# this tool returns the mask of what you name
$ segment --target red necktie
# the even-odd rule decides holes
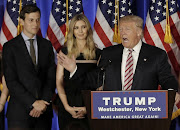
[[[125,72],[124,85],[124,90],[131,90],[132,85],[133,81],[133,59],[132,55],[133,49],[130,49],[128,50],[129,52],[126,62]]]

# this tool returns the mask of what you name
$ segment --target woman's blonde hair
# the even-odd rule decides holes
[[[74,35],[74,27],[77,21],[81,20],[85,22],[87,27],[88,32],[87,33],[86,43],[84,47],[83,52],[82,52],[85,59],[87,60],[94,59],[95,57],[95,45],[93,39],[93,33],[91,27],[91,26],[88,19],[87,19],[85,15],[81,14],[78,14],[74,16],[71,21],[69,27],[69,29],[67,37],[67,42],[66,42],[68,53],[68,57],[71,57],[72,59],[73,54],[76,58],[77,57],[81,54],[80,53],[78,49],[76,38]]]

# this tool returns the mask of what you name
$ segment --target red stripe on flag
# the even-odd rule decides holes
[[[145,24],[144,31],[144,37],[148,45],[149,44],[155,46],[154,42],[151,37],[148,30],[146,25]]]
[[[99,37],[105,46],[106,47],[112,46],[112,44],[104,32],[102,28],[97,20],[97,18],[95,18],[95,22],[94,27]]]
[[[2,25],[2,29],[4,33],[4,34],[8,41],[12,39],[13,37],[13,36],[7,27],[4,20],[3,21]]]
[[[64,23],[61,27],[60,25],[60,28],[65,38],[66,29],[66,25]]]
[[[178,10],[177,14],[180,20],[180,12]]]
[[[174,40],[175,40],[178,47],[180,50],[180,36],[178,31],[171,17],[170,17],[169,21],[170,19],[170,24],[171,32],[174,38]],[[175,44],[174,42],[173,44]]]
[[[175,56],[172,50],[172,49],[169,44],[165,43],[164,40],[164,35],[165,35],[163,31],[162,26],[161,27],[160,23],[159,23],[154,26],[158,34],[160,39],[161,39],[161,41],[166,51],[170,61],[171,61],[173,67],[177,76],[179,75],[179,71],[177,70],[179,70],[179,66],[178,61],[177,61]]]
[[[49,25],[48,24],[48,28],[47,33],[48,37],[51,42],[53,46],[56,50],[57,52],[61,49],[61,45],[58,40],[56,36]]]
[[[2,48],[3,48],[1,43],[0,45],[0,49],[2,52]]]

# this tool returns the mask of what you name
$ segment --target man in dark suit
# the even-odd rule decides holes
[[[98,65],[98,69],[104,71],[105,75],[105,78],[103,86],[98,88],[98,90],[157,90],[159,84],[164,90],[171,89],[178,90],[178,83],[174,76],[173,76],[171,72],[171,68],[168,62],[168,59],[165,51],[157,47],[146,44],[141,41],[141,39],[143,36],[143,21],[140,17],[136,16],[129,16],[124,17],[120,19],[120,36],[123,43],[118,45],[113,46],[103,49],[100,60]],[[75,70],[76,66],[73,60],[66,57],[64,54],[60,53],[58,58],[65,68],[72,73],[76,72],[71,79],[72,80],[78,78],[84,80],[88,83],[92,83],[91,81],[96,79],[100,73],[96,71],[81,76],[77,73],[81,70]],[[178,92],[176,95],[176,103],[180,102],[180,95]]]
[[[166,89],[166,90],[171,88],[177,90],[178,88],[178,82],[174,77],[171,72],[171,68],[168,62],[168,59],[165,51],[157,47],[146,44],[141,41],[143,34],[143,21],[140,17],[136,16],[126,16],[120,19],[120,35],[122,40],[122,44],[103,49],[99,66],[104,66],[108,61],[112,62],[107,66],[105,71],[106,75],[104,90],[154,90],[158,89],[158,85],[161,85],[162,89]],[[132,51],[132,65],[128,58],[130,48]],[[127,70],[131,67],[131,75],[128,75]],[[127,67],[128,69],[126,69],[126,65]]]
[[[7,112],[8,126],[9,130],[14,129],[20,130],[23,129],[35,129],[50,130],[52,122],[52,115],[53,117],[51,102],[52,97],[55,87],[55,70],[56,68],[54,60],[54,54],[52,44],[47,40],[36,35],[39,30],[40,26],[40,10],[37,6],[33,5],[25,5],[20,13],[21,23],[23,27],[22,33],[13,39],[3,45],[3,66],[5,78],[10,95],[10,100],[8,104]]]

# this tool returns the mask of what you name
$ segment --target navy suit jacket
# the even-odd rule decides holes
[[[168,58],[167,57],[166,52],[159,48],[143,43],[142,44],[142,45],[138,59],[136,69],[133,78],[132,90],[156,90],[158,89],[158,85],[161,85],[162,89],[166,90],[170,88],[177,90],[178,88],[178,83],[174,76],[173,76],[171,72],[171,68],[168,62]],[[123,48],[124,48],[122,44],[117,45],[113,46],[103,49],[101,57],[99,64],[99,67],[106,66],[105,71],[106,76],[105,79],[105,83],[104,90],[122,90],[121,75],[121,64],[122,60]],[[111,63],[107,65],[110,59]]]
[[[52,44],[47,40],[43,38],[37,36],[38,54],[38,63],[36,67],[34,65],[28,51],[24,41],[21,34],[16,37],[3,45],[3,69],[7,86],[9,90],[10,94],[10,100],[8,104],[7,115],[8,119],[11,120],[17,120],[26,119],[29,117],[29,113],[31,109],[32,104],[37,100],[44,100],[50,103],[55,87],[55,76],[56,66],[54,60],[54,54]],[[47,115],[52,117],[52,110],[50,106],[43,115]]]

